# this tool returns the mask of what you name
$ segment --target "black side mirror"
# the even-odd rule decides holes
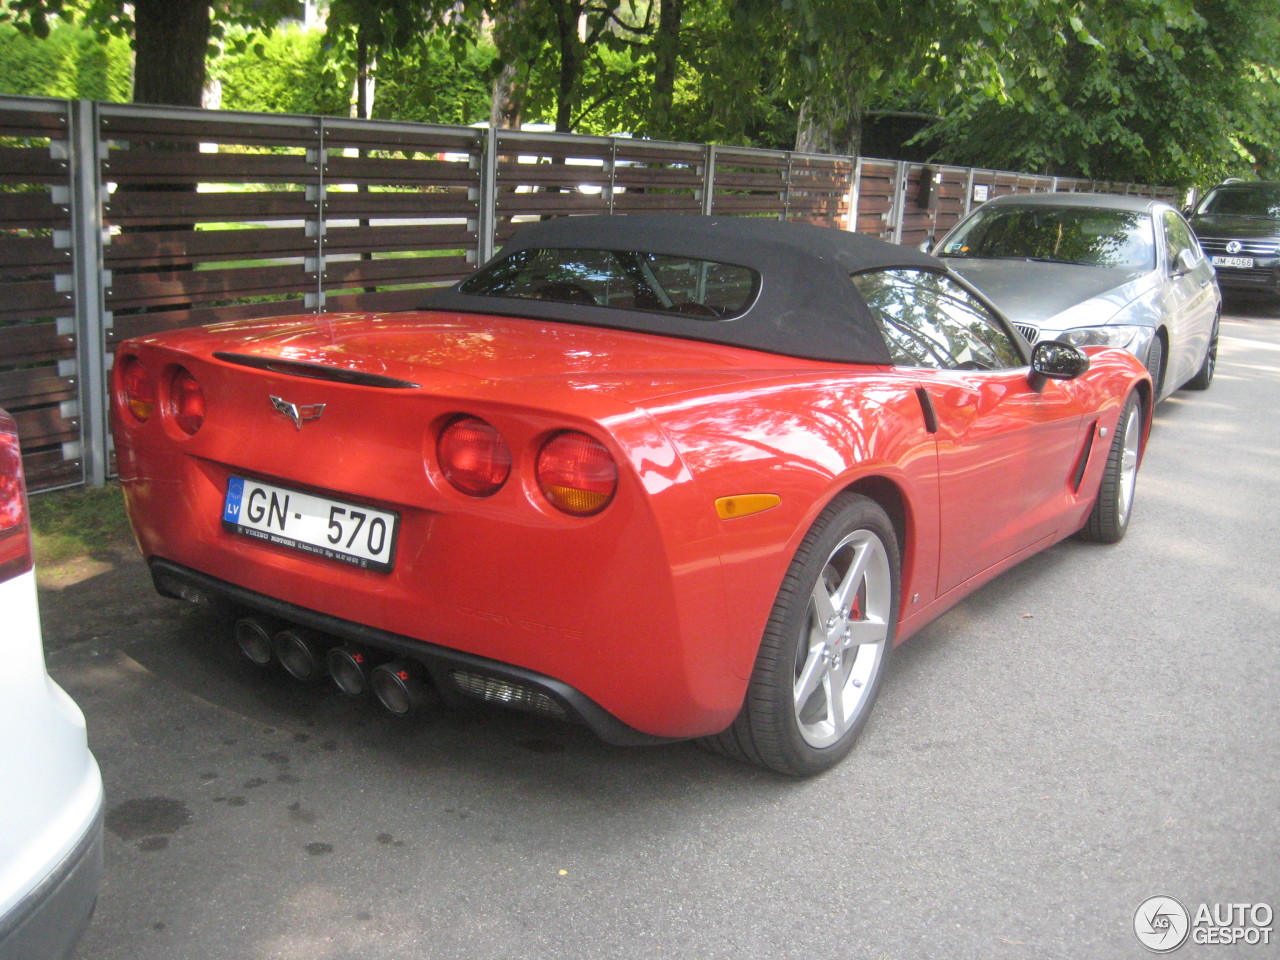
[[[1035,345],[1032,351],[1032,371],[1030,379],[1034,388],[1039,390],[1047,380],[1069,380],[1077,378],[1089,369],[1090,363],[1088,356],[1074,346],[1061,341],[1041,341]]]

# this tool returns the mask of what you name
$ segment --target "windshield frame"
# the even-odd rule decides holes
[[[1280,220],[1280,183],[1264,182],[1223,184],[1215,187],[1200,201],[1195,212],[1195,216],[1236,216],[1260,219]],[[1251,196],[1260,195],[1265,199],[1260,203],[1250,203],[1255,212],[1223,211],[1210,209],[1211,204],[1223,197]]]
[[[958,225],[937,247],[934,254],[944,259],[967,260],[1008,260],[1058,263],[1132,271],[1150,272],[1158,268],[1159,258],[1156,225],[1151,211],[1093,205],[1020,203],[999,203],[982,206]],[[1106,259],[1107,250],[1095,247],[1073,248],[1072,240],[1095,244],[1109,234],[1121,243],[1111,251],[1116,259]],[[1089,220],[1112,218],[1115,222],[1109,231],[1102,229],[1063,236],[1062,227],[1083,231]],[[1030,225],[1007,227],[1004,237],[993,233],[993,228],[1010,220],[1025,220]],[[1052,247],[1043,244],[1056,220],[1059,233]],[[966,242],[977,235],[984,243],[972,250]],[[1126,226],[1122,220],[1134,221]]]

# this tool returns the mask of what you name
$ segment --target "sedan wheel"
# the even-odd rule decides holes
[[[782,584],[766,631],[743,709],[729,730],[707,741],[716,750],[783,773],[804,777],[826,770],[848,753],[869,715],[888,662],[897,614],[899,551],[894,527],[881,507],[866,497],[847,493],[836,499],[822,514],[801,545]]]
[[[1164,345],[1158,333],[1152,339],[1145,362],[1146,367],[1151,377],[1157,402],[1162,396],[1165,355]]]
[[[1079,533],[1081,539],[1105,543],[1116,543],[1125,536],[1131,514],[1142,450],[1143,414],[1137,393],[1130,393],[1117,424],[1094,506],[1086,523]]]
[[[1188,389],[1205,390],[1210,386],[1215,372],[1219,333],[1219,320],[1215,317],[1210,338],[1202,365],[1196,375],[1185,385]]]

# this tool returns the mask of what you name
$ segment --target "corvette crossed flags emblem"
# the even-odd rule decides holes
[[[295,404],[272,394],[269,398],[275,410],[288,417],[294,422],[296,429],[300,430],[303,422],[317,420],[321,417],[326,405],[322,403],[318,404],[304,405]]]

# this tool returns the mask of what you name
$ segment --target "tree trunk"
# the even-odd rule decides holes
[[[210,0],[134,0],[135,39],[134,102],[201,107],[204,87],[206,55],[210,37]]]
[[[494,81],[492,91],[490,119],[490,126],[500,129],[520,129],[525,91],[525,86],[520,77],[519,65],[509,63],[504,66]]]
[[[530,0],[509,0],[495,11],[492,35],[502,66],[493,83],[491,97],[490,126],[501,129],[520,129],[527,92],[527,81],[533,58],[518,52],[526,48],[524,33],[516,32],[528,29],[526,19],[530,14]]]
[[[579,22],[582,12],[582,4],[574,0],[561,0],[555,4],[558,50],[560,58],[556,108],[556,132],[572,132],[574,109],[577,105],[578,89],[585,53],[579,33]]]
[[[825,98],[807,97],[801,106],[797,120],[796,152],[807,153],[836,154],[857,156],[860,149],[862,126],[862,111],[860,101],[851,90],[848,98],[838,105]]]
[[[374,91],[374,58],[371,54],[366,25],[362,22],[357,32],[356,57],[356,73],[353,109],[353,119],[368,119],[371,115]]]
[[[657,34],[653,39],[655,60],[650,124],[657,136],[668,138],[671,134],[670,124],[674,105],[674,88],[680,49],[680,35],[684,0],[661,0],[660,14]]]

